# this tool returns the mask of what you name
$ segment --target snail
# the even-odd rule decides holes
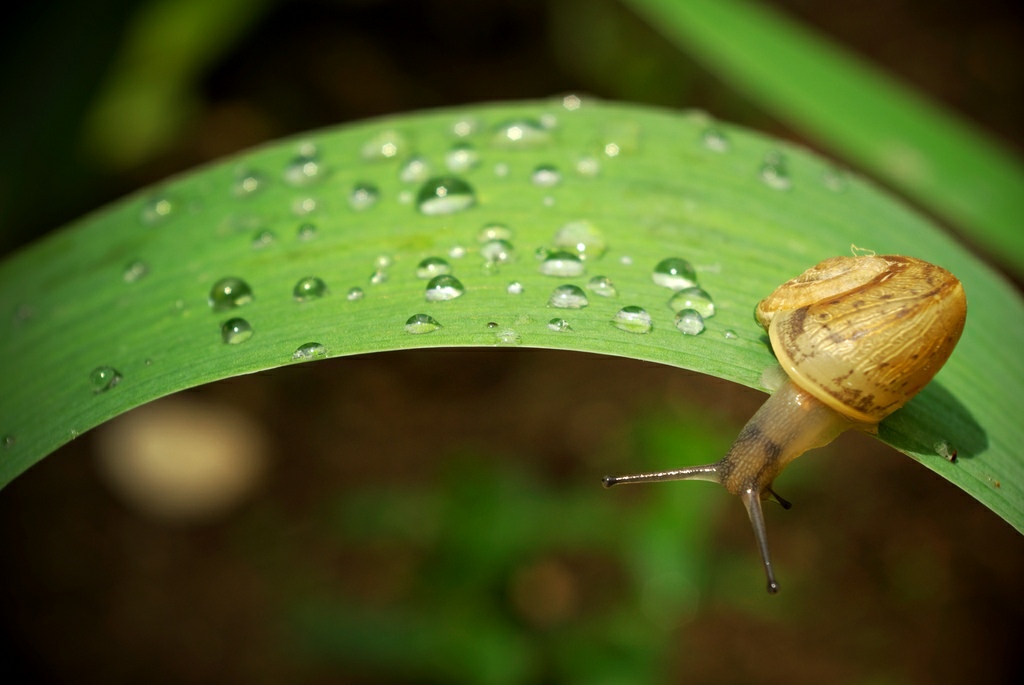
[[[757,305],[754,318],[767,331],[774,354],[788,377],[747,423],[724,458],[711,464],[661,472],[604,478],[604,485],[675,480],[705,480],[720,483],[732,494],[740,496],[748,512],[766,574],[769,593],[779,591],[770,558],[761,500],[774,500],[788,510],[791,505],[773,490],[773,481],[789,463],[804,452],[827,444],[848,428],[876,433],[879,422],[913,398],[934,376],[950,356],[962,332],[966,316],[966,298],[960,281],[945,269],[915,258],[895,255],[829,258],[784,284]]]

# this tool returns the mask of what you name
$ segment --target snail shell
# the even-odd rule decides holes
[[[771,485],[783,468],[806,450],[825,445],[848,428],[875,432],[878,422],[908,402],[933,378],[954,350],[966,320],[966,298],[960,281],[943,268],[912,257],[884,255],[829,258],[779,287],[756,307],[755,318],[768,332],[773,351],[788,378],[748,422],[724,458],[711,464],[663,472],[604,478],[605,485],[671,480],[697,479],[717,482],[743,500],[752,524],[768,580],[769,593],[778,590],[770,560],[761,501],[770,498],[788,509],[790,504],[776,494]]]
[[[755,318],[769,332],[772,348],[782,368],[798,385],[835,410],[859,422],[876,423],[906,403],[928,383],[951,354],[963,330],[966,316],[966,300],[961,282],[945,269],[912,257],[890,255],[884,256],[837,257],[825,260],[779,288],[757,306]]]

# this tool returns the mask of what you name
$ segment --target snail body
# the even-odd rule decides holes
[[[904,405],[928,383],[950,356],[964,328],[967,302],[960,281],[945,269],[912,257],[891,255],[829,258],[782,285],[756,306],[755,318],[768,333],[772,348],[787,378],[743,428],[725,457],[711,464],[670,471],[604,478],[606,488],[616,484],[676,480],[706,480],[721,483],[729,493],[740,496],[751,520],[771,594],[778,590],[770,559],[761,502],[769,498],[789,509],[790,504],[776,494],[771,486],[784,467],[807,450],[826,445],[848,428],[876,433],[878,422]]]

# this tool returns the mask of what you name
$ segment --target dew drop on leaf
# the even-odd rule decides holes
[[[425,158],[417,156],[406,161],[399,170],[399,177],[401,181],[408,183],[417,183],[425,181],[431,175],[431,169],[429,164]]]
[[[251,326],[245,319],[239,318],[233,318],[226,321],[222,324],[221,331],[222,339],[225,344],[238,344],[246,341],[251,338],[253,334],[253,330]]]
[[[355,301],[362,300],[365,295],[364,291],[359,287],[353,287],[348,290],[346,295],[346,299],[350,301]]]
[[[218,280],[213,286],[210,292],[208,301],[212,311],[219,312],[246,305],[253,301],[254,295],[249,285],[242,279],[235,277],[229,277]]]
[[[465,291],[463,284],[453,276],[448,274],[444,274],[432,278],[428,283],[425,292],[425,299],[432,302],[453,300],[463,295]]]
[[[151,226],[159,224],[169,218],[177,209],[177,200],[173,199],[168,195],[159,195],[149,199],[143,206],[140,214],[140,218],[143,224]]]
[[[637,306],[626,306],[619,310],[614,316],[611,323],[618,329],[631,333],[638,334],[645,334],[650,332],[653,328],[653,323],[650,314],[642,308]]]
[[[580,309],[586,307],[589,303],[586,295],[582,289],[574,285],[566,284],[557,287],[553,290],[547,304],[552,307],[567,309]]]
[[[448,170],[455,173],[461,173],[472,169],[478,166],[480,162],[480,154],[472,144],[468,143],[457,143],[445,154],[445,164]]]
[[[481,228],[477,236],[478,243],[485,243],[494,240],[503,240],[510,241],[513,237],[513,232],[508,226],[498,223],[490,223]]]
[[[506,289],[507,293],[513,295],[518,295],[523,293],[524,289],[523,285],[519,281],[514,281],[509,283]]]
[[[317,228],[315,224],[311,223],[302,223],[297,230],[297,239],[304,242],[314,239],[317,235]]]
[[[597,295],[604,297],[614,297],[618,295],[617,290],[611,279],[606,276],[598,276],[592,277],[586,286],[589,290]]]
[[[696,311],[692,309],[683,309],[676,314],[674,322],[677,329],[687,335],[698,335],[705,330],[704,321],[703,317]]]
[[[94,393],[98,394],[106,391],[118,385],[122,378],[121,374],[115,369],[109,366],[99,366],[92,370],[89,376],[89,383]]]
[[[352,208],[357,211],[364,211],[374,206],[379,201],[379,190],[375,185],[368,183],[358,183],[353,188],[349,195],[349,203]]]
[[[711,297],[706,291],[699,287],[694,286],[680,290],[673,295],[668,302],[669,306],[674,312],[678,312],[684,309],[690,309],[695,311],[705,318],[713,317],[715,313],[715,306]]]
[[[709,127],[704,130],[701,135],[701,141],[704,147],[712,151],[721,153],[728,151],[730,145],[728,139],[722,131],[714,127]]]
[[[532,184],[538,187],[552,187],[561,183],[561,173],[553,165],[541,165],[535,168],[531,176]]]
[[[143,262],[139,260],[136,260],[127,265],[122,275],[123,279],[126,283],[134,283],[146,276],[149,272],[148,266]]]
[[[763,165],[760,170],[760,177],[763,182],[770,187],[777,190],[788,190],[792,187],[792,182],[789,175],[785,158],[779,151],[772,151],[766,154]]]
[[[436,177],[426,181],[417,193],[416,202],[417,207],[421,213],[430,216],[447,215],[467,209],[475,204],[476,198],[473,188],[465,181],[457,177]]]
[[[514,246],[509,241],[502,239],[494,239],[483,244],[480,249],[480,253],[484,260],[487,264],[496,265],[508,264],[513,261],[514,255]]]
[[[579,220],[565,224],[554,234],[553,243],[557,248],[575,253],[582,259],[595,259],[600,258],[608,248],[604,234],[589,221]]]
[[[440,324],[429,315],[420,313],[412,316],[406,321],[404,328],[406,332],[412,334],[424,334],[432,332],[440,328]]]
[[[575,277],[585,274],[585,266],[576,253],[560,250],[548,254],[541,263],[539,269],[542,274],[554,277]]]
[[[292,355],[292,360],[304,361],[326,357],[328,352],[326,347],[322,344],[317,342],[308,342],[298,347]]]
[[[652,273],[652,280],[658,285],[675,290],[679,290],[697,285],[696,273],[692,265],[684,259],[676,257],[662,259],[655,267]]]
[[[236,171],[235,181],[232,187],[233,194],[237,197],[243,198],[252,196],[262,189],[266,184],[266,180],[265,175],[259,172],[243,168]]]
[[[362,158],[369,161],[388,160],[405,153],[407,142],[404,136],[397,131],[389,129],[379,132],[364,143],[361,149]]]
[[[527,119],[521,119],[503,123],[497,126],[495,130],[494,141],[496,145],[508,147],[528,147],[547,143],[550,139],[550,132],[539,121]]]
[[[451,266],[446,260],[440,257],[432,256],[423,259],[416,267],[416,277],[422,279],[431,279],[437,276],[451,273]]]
[[[547,327],[552,330],[558,332],[564,332],[572,330],[571,329],[570,325],[564,318],[553,318],[547,323]]]
[[[310,184],[322,174],[322,168],[319,158],[319,153],[311,143],[301,145],[299,153],[286,165],[284,172],[284,178],[287,183],[294,186],[302,186]]]
[[[315,276],[308,276],[299,280],[294,287],[293,291],[293,295],[296,300],[301,302],[319,298],[323,296],[327,291],[327,287],[323,280]]]
[[[258,232],[254,237],[250,245],[255,249],[261,249],[269,246],[275,242],[276,238],[275,234],[271,231],[267,230],[263,230]]]

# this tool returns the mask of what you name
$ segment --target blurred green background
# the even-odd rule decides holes
[[[218,511],[173,514],[138,503],[113,473],[108,445],[139,429],[120,419],[69,444],[0,493],[0,681],[19,682],[568,683],[725,682],[953,683],[1021,681],[1019,633],[1024,617],[1024,546],[1014,530],[950,484],[868,437],[850,434],[787,471],[777,487],[796,507],[767,512],[782,594],[769,598],[743,507],[712,484],[677,484],[604,492],[598,482],[603,474],[704,463],[720,455],[765,395],[676,369],[577,354],[505,349],[423,351],[341,359],[238,378],[183,393],[169,401],[213,415],[226,410],[242,416],[252,480]],[[604,0],[424,1],[68,0],[28,4],[13,11],[0,30],[0,251],[7,252],[131,190],[265,140],[374,115],[488,100],[534,98],[565,92],[710,111],[714,116],[807,143],[678,51],[618,3]],[[1024,27],[1012,0],[961,2],[868,0],[858,3],[787,0],[773,3],[878,64],[1021,151]]]

